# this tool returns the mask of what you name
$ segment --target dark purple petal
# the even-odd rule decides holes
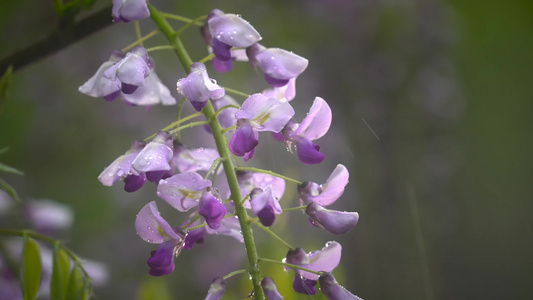
[[[218,58],[221,61],[227,61],[232,59],[231,52],[230,53],[231,46],[222,42],[215,38],[213,38],[211,44],[213,49],[213,53],[217,59]]]
[[[206,300],[217,300],[221,299],[224,293],[226,286],[224,279],[220,277],[216,277],[213,281],[209,288],[208,293],[205,299]]]
[[[347,212],[331,210],[326,209],[314,202],[313,202],[308,205],[306,209],[306,213],[310,218],[314,224],[334,234],[340,235],[345,233],[349,231],[354,228],[358,221],[359,215],[355,212]]]
[[[282,142],[285,140],[283,134],[281,132],[275,133],[277,132],[272,132],[272,137],[276,140]]]
[[[317,164],[323,161],[325,157],[319,150],[320,148],[319,146],[314,144],[308,139],[304,137],[301,137],[296,140],[296,146],[297,156],[299,160],[303,163],[308,164]]]
[[[204,235],[206,232],[205,228],[200,228],[194,229],[188,231],[186,236],[185,238],[184,249],[191,250],[195,243],[200,244],[204,243]]]
[[[151,256],[147,261],[148,266],[150,267],[149,274],[153,276],[160,276],[165,275],[171,273],[174,269],[174,261],[175,253],[181,249],[174,240],[170,240],[160,244],[156,251],[152,251]]]
[[[270,75],[265,74],[264,76],[267,83],[274,87],[281,87],[285,86],[289,83],[289,79],[278,79],[268,76]]]
[[[305,205],[311,203],[310,198],[314,196],[318,196],[322,191],[322,189],[320,185],[314,182],[308,181],[307,181],[298,186],[299,201],[301,205]]]
[[[362,299],[354,295],[343,287],[339,285],[332,274],[327,272],[321,274],[318,280],[320,284],[320,290],[328,300],[362,300]]]
[[[282,212],[281,206],[279,204],[279,199],[275,198],[272,189],[270,185],[264,191],[260,189],[256,189],[250,193],[251,200],[250,201],[253,213],[258,217],[262,225],[269,227],[274,223],[275,219],[275,214],[281,214]],[[260,191],[256,194],[255,191]]]
[[[127,192],[134,192],[140,189],[144,184],[146,180],[146,177],[144,173],[140,173],[139,175],[135,175],[131,174],[125,177],[124,180],[125,185],[124,186],[124,190]]]
[[[307,262],[307,253],[301,248],[298,248],[294,249],[290,249],[287,254],[285,259],[284,260],[285,262],[290,264],[299,265],[306,264]]]
[[[215,197],[210,193],[205,193],[202,197],[199,202],[199,214],[205,218],[206,222],[210,228],[214,229],[218,229],[220,227],[220,223],[227,211],[224,205]]]
[[[147,180],[151,182],[157,182],[164,178],[168,178],[168,177],[172,176],[172,172],[170,170],[164,171],[165,170],[161,171],[153,171],[147,172],[145,173],[146,177]]]
[[[271,277],[264,277],[261,282],[261,285],[264,292],[268,300],[282,300],[283,298],[279,293],[275,284]]]
[[[245,153],[244,158],[243,157],[244,161],[248,161],[249,159],[253,158],[253,157],[255,153],[255,148],[254,148],[249,152]]]
[[[226,60],[221,60],[216,57],[214,57],[211,61],[213,69],[218,72],[221,73],[225,73],[231,71],[233,68],[233,61],[232,59]]]
[[[127,22],[144,19],[149,17],[150,15],[146,2],[146,0],[113,0],[112,16],[114,22],[122,21]]]
[[[258,144],[258,132],[247,122],[243,121],[237,129],[235,133],[231,139],[229,143],[229,148],[232,153],[238,156],[243,156],[247,153],[253,150]]]
[[[127,84],[126,83],[122,83],[121,88],[121,92],[125,94],[131,94],[135,92],[138,88],[139,86]]]
[[[308,295],[312,295],[316,294],[317,291],[315,286],[317,283],[317,281],[308,279],[301,276],[298,271],[295,271],[295,274],[293,280],[293,290],[296,292]]]
[[[104,96],[104,99],[107,101],[113,101],[117,99],[120,95],[121,93],[120,89],[116,91],[111,93]]]

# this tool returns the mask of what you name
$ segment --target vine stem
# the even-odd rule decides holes
[[[202,111],[208,121],[213,136],[224,167],[231,193],[231,197],[234,201],[235,205],[235,212],[239,220],[250,267],[249,272],[253,286],[255,299],[260,300],[264,300],[265,296],[260,283],[260,270],[258,264],[259,259],[256,248],[250,224],[248,222],[248,215],[242,201],[242,197],[227,142],[222,132],[222,129],[213,106],[209,100]],[[150,4],[148,4],[152,19],[174,48],[179,59],[186,72],[190,73],[190,67],[193,63],[184,46],[180,39],[176,36],[173,29],[160,12]]]

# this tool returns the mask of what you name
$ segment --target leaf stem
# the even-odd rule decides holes
[[[319,272],[315,271],[295,265],[275,260],[264,258],[259,258],[259,262],[263,262],[262,261],[266,262],[273,263],[296,269],[302,270],[304,271],[318,275],[321,275],[322,272]]]
[[[237,167],[236,169],[237,171],[244,170],[242,171],[247,170],[255,172],[268,174],[273,176],[278,177],[287,181],[289,181],[298,185],[300,185],[303,183],[295,179],[267,170],[251,167]]]
[[[257,222],[254,222],[254,224],[263,230],[268,233],[276,239],[278,240],[291,249],[294,249],[294,247],[280,237],[274,232],[269,228],[264,226],[261,224]]]

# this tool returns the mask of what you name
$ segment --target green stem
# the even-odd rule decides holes
[[[263,262],[261,261],[273,263],[296,269],[298,269],[311,273],[318,275],[321,275],[321,272],[319,272],[305,268],[295,265],[274,260],[265,258],[259,258],[259,262]]]
[[[240,91],[226,87],[223,87],[225,90],[226,91],[231,93],[237,95],[247,98],[250,96],[250,95]]]
[[[227,142],[222,132],[222,129],[216,117],[214,108],[209,100],[202,111],[208,121],[214,139],[223,164],[228,183],[235,206],[235,212],[239,220],[249,263],[249,272],[253,286],[255,299],[260,300],[264,300],[265,296],[260,283],[260,270],[258,264],[258,256],[250,224],[248,224],[248,216],[245,207],[241,201],[242,197],[240,191],[234,167],[229,150]],[[161,13],[156,9],[152,5],[148,4],[152,19],[174,48],[182,65],[188,74],[190,71],[190,65],[193,63],[180,39],[176,37],[174,31]]]
[[[207,16],[202,16],[197,18],[193,20],[192,20],[177,31],[175,34],[176,37],[179,37],[186,29],[195,24],[199,21],[203,20],[207,18]]]
[[[121,52],[126,52],[138,45],[142,45],[143,42],[150,38],[154,36],[160,31],[157,30],[155,30],[140,38],[136,41],[127,46],[122,49],[121,48]]]
[[[286,212],[300,210],[305,209],[308,207],[306,206],[298,206],[300,207],[296,207],[284,209],[282,210],[284,214]]]
[[[203,16],[196,19],[195,20],[185,17],[168,13],[162,13],[162,12],[159,14],[165,18],[167,18],[172,19],[188,23],[190,23],[196,20],[193,24],[197,26],[204,26],[204,23],[199,21],[207,18],[207,16]]]
[[[196,126],[208,124],[208,122],[206,121],[199,121],[197,122],[192,122],[185,125],[181,126],[169,131],[170,134],[174,134],[181,131],[182,130],[187,128],[191,128]]]
[[[278,177],[287,181],[289,181],[298,185],[300,185],[303,183],[299,181],[289,177],[270,171],[257,168],[249,167],[237,167],[236,170],[247,170],[255,172],[268,174],[273,176]]]
[[[160,46],[156,46],[149,48],[148,48],[145,50],[149,53],[154,51],[165,50],[173,50],[174,48],[172,46],[168,45],[164,45]]]
[[[288,248],[293,249],[295,248],[292,246],[280,237],[269,228],[262,225],[262,224],[255,222],[253,223],[263,230],[268,233],[276,239],[278,240],[288,247]]]
[[[223,279],[226,280],[236,275],[237,275],[241,274],[246,273],[250,270],[244,269],[240,269],[242,270],[238,270],[228,273],[227,275],[223,276]]]

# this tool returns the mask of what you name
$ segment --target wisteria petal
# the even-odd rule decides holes
[[[324,154],[319,151],[320,147],[314,144],[308,139],[304,137],[299,137],[295,142],[296,146],[297,156],[300,161],[305,164],[317,164],[323,161],[325,157]]]
[[[196,244],[202,244],[204,241],[204,235],[206,232],[205,226],[201,228],[194,229],[188,231],[186,236],[185,239],[184,245],[184,249],[191,250],[195,243]]]
[[[275,198],[282,199],[285,189],[285,180],[275,176],[263,173],[252,173],[253,180],[255,187],[260,188],[266,190],[269,186],[272,190],[273,194]]]
[[[208,148],[199,148],[195,149],[184,149],[175,154],[173,159],[180,172],[189,172],[204,171],[208,171],[212,165],[214,161],[220,157],[218,152],[216,149]],[[222,170],[219,168],[219,172]]]
[[[159,131],[152,141],[145,146],[132,163],[132,168],[139,172],[162,171],[170,170],[171,168],[169,163],[173,156],[173,149],[172,137],[167,131]]]
[[[145,147],[146,143],[138,141],[134,141],[131,147],[125,154],[120,156],[114,161],[98,176],[98,180],[105,186],[111,186],[117,181],[125,177],[130,174],[131,169],[131,165],[133,161],[143,148]]]
[[[137,234],[146,242],[159,244],[170,239],[181,241],[183,238],[175,232],[167,222],[160,215],[155,201],[152,201],[144,206],[136,216],[135,225]]]
[[[153,276],[160,276],[168,274],[172,272],[175,268],[174,261],[175,253],[181,249],[174,240],[170,240],[160,244],[156,251],[152,251],[151,257],[147,261],[148,266],[150,267],[149,274]],[[178,249],[175,248],[178,247]]]
[[[150,62],[146,50],[142,47],[138,46],[127,53],[125,57],[104,72],[104,77],[113,80],[117,78],[124,84],[135,86],[143,86],[146,78],[150,72],[150,68],[148,64]]]
[[[345,187],[348,183],[349,177],[349,173],[347,169],[343,164],[338,164],[332,173],[326,181],[326,183],[321,186],[322,192],[316,196],[312,196],[307,197],[307,201],[311,202],[315,202],[320,205],[324,207],[332,204],[343,194]]]
[[[248,47],[259,41],[261,38],[260,34],[248,22],[237,15],[233,14],[224,14],[211,17],[208,22],[210,32],[213,38],[232,47]]]
[[[261,282],[261,285],[264,292],[268,300],[282,300],[283,298],[278,291],[276,286],[272,278],[268,277],[264,277]]]
[[[286,84],[280,87],[275,87],[267,89],[266,89],[261,93],[267,97],[271,97],[280,100],[284,98],[288,101],[289,101],[293,100],[296,94],[295,85],[296,78],[293,78],[288,81],[288,84]]]
[[[308,205],[306,209],[306,213],[310,218],[314,224],[334,234],[340,235],[345,233],[349,231],[354,228],[358,221],[359,217],[358,213],[354,212],[350,212],[330,210],[324,208],[314,202],[313,202]]]
[[[295,274],[293,280],[293,290],[296,292],[301,293],[307,295],[315,295],[317,291],[315,286],[318,282],[316,280],[312,280],[304,277],[299,274],[299,271],[295,271]]]
[[[127,22],[144,19],[149,17],[150,15],[146,2],[146,0],[113,0],[112,14],[114,22],[122,21]]]
[[[208,293],[205,299],[206,300],[217,300],[221,299],[224,293],[226,286],[224,279],[220,277],[216,277],[211,284],[209,288]]]
[[[171,94],[169,90],[161,81],[154,71],[151,71],[148,77],[145,78],[144,86],[140,87],[130,94],[123,94],[122,98],[129,103],[134,105],[145,106],[155,105],[160,103],[164,105],[172,105],[176,104],[176,100]]]
[[[184,212],[193,207],[198,206],[198,200],[201,196],[203,190],[211,185],[211,181],[203,179],[203,177],[197,173],[193,172],[184,172],[162,180],[159,183],[157,190],[157,195],[178,210]]]
[[[279,199],[276,199],[273,194],[272,188],[270,186],[263,190],[259,189],[255,190],[250,194],[251,198],[250,203],[254,214],[259,217],[261,224],[268,227],[274,223],[275,219],[275,214],[281,214],[282,212],[281,206],[279,204]],[[256,190],[259,193],[255,193]]]
[[[268,97],[258,93],[252,95],[246,99],[241,108],[237,111],[236,116],[237,119],[249,119],[253,127],[257,128],[258,131],[265,131],[280,132],[293,116],[295,112],[291,105],[284,99],[279,100],[274,98]]]
[[[117,61],[109,59],[111,60],[103,63],[99,68],[95,74],[86,82],[78,88],[79,92],[95,98],[108,97],[120,91],[121,87],[120,80],[115,78],[114,80],[104,77],[103,74],[107,69],[113,65]]]
[[[216,38],[213,38],[211,44],[213,51],[213,53],[217,59],[223,62],[226,61],[232,60],[231,51],[230,52],[231,46],[223,42]]]
[[[234,154],[238,156],[243,156],[247,153],[253,150],[258,144],[258,132],[247,122],[242,122],[241,126],[237,128],[229,143],[229,150]]]
[[[140,189],[144,184],[146,180],[146,176],[145,173],[140,173],[139,175],[135,175],[133,174],[127,175],[124,179],[124,190],[127,192],[131,193],[136,191]]]
[[[362,299],[354,295],[343,287],[339,285],[332,274],[327,272],[321,274],[318,280],[320,284],[320,290],[328,300],[362,300]]]
[[[232,59],[226,60],[222,60],[216,57],[213,57],[213,58],[211,61],[212,66],[214,70],[220,73],[225,73],[231,71],[233,68],[233,61]]]
[[[243,238],[239,221],[236,216],[223,219],[220,223],[220,227],[217,229],[213,229],[209,227],[205,227],[207,233],[210,234],[224,235],[232,237],[241,243],[244,242],[244,238]]]
[[[308,60],[298,55],[283,49],[275,48],[269,48],[262,51],[255,56],[261,68],[266,75],[274,79],[283,80],[288,80],[296,77],[302,73],[308,66]]]
[[[220,223],[223,218],[226,214],[227,211],[224,205],[214,196],[210,193],[204,193],[201,198],[199,202],[199,214],[205,218],[206,222],[210,228],[214,229],[218,229],[220,227]]]
[[[232,107],[228,107],[221,111],[218,115],[218,119],[222,127],[222,128],[226,128],[231,127],[236,125],[237,121],[235,115],[239,108]],[[215,110],[219,111],[218,110],[227,105],[231,105],[240,106],[236,100],[226,94],[225,96],[217,100],[213,100],[211,101]]]
[[[340,262],[341,256],[342,246],[338,242],[332,241],[327,243],[326,243],[325,247],[320,250],[315,251],[308,254],[308,263],[300,265],[300,266],[317,272],[321,271],[330,272],[337,267]],[[313,280],[318,280],[318,275],[304,271],[300,270],[300,274],[304,277]]]
[[[332,118],[332,113],[330,108],[326,101],[319,97],[316,97],[312,105],[308,114],[299,125],[296,130],[291,133],[290,138],[294,138],[298,136],[302,136],[312,141],[321,137],[328,131],[331,124]]]
[[[187,77],[180,79],[177,83],[177,89],[179,93],[190,101],[198,112],[201,110],[209,99],[218,99],[224,96],[225,92],[223,88],[216,84],[214,80],[210,79],[207,73],[205,65],[199,62],[195,62],[191,67],[191,71]]]

